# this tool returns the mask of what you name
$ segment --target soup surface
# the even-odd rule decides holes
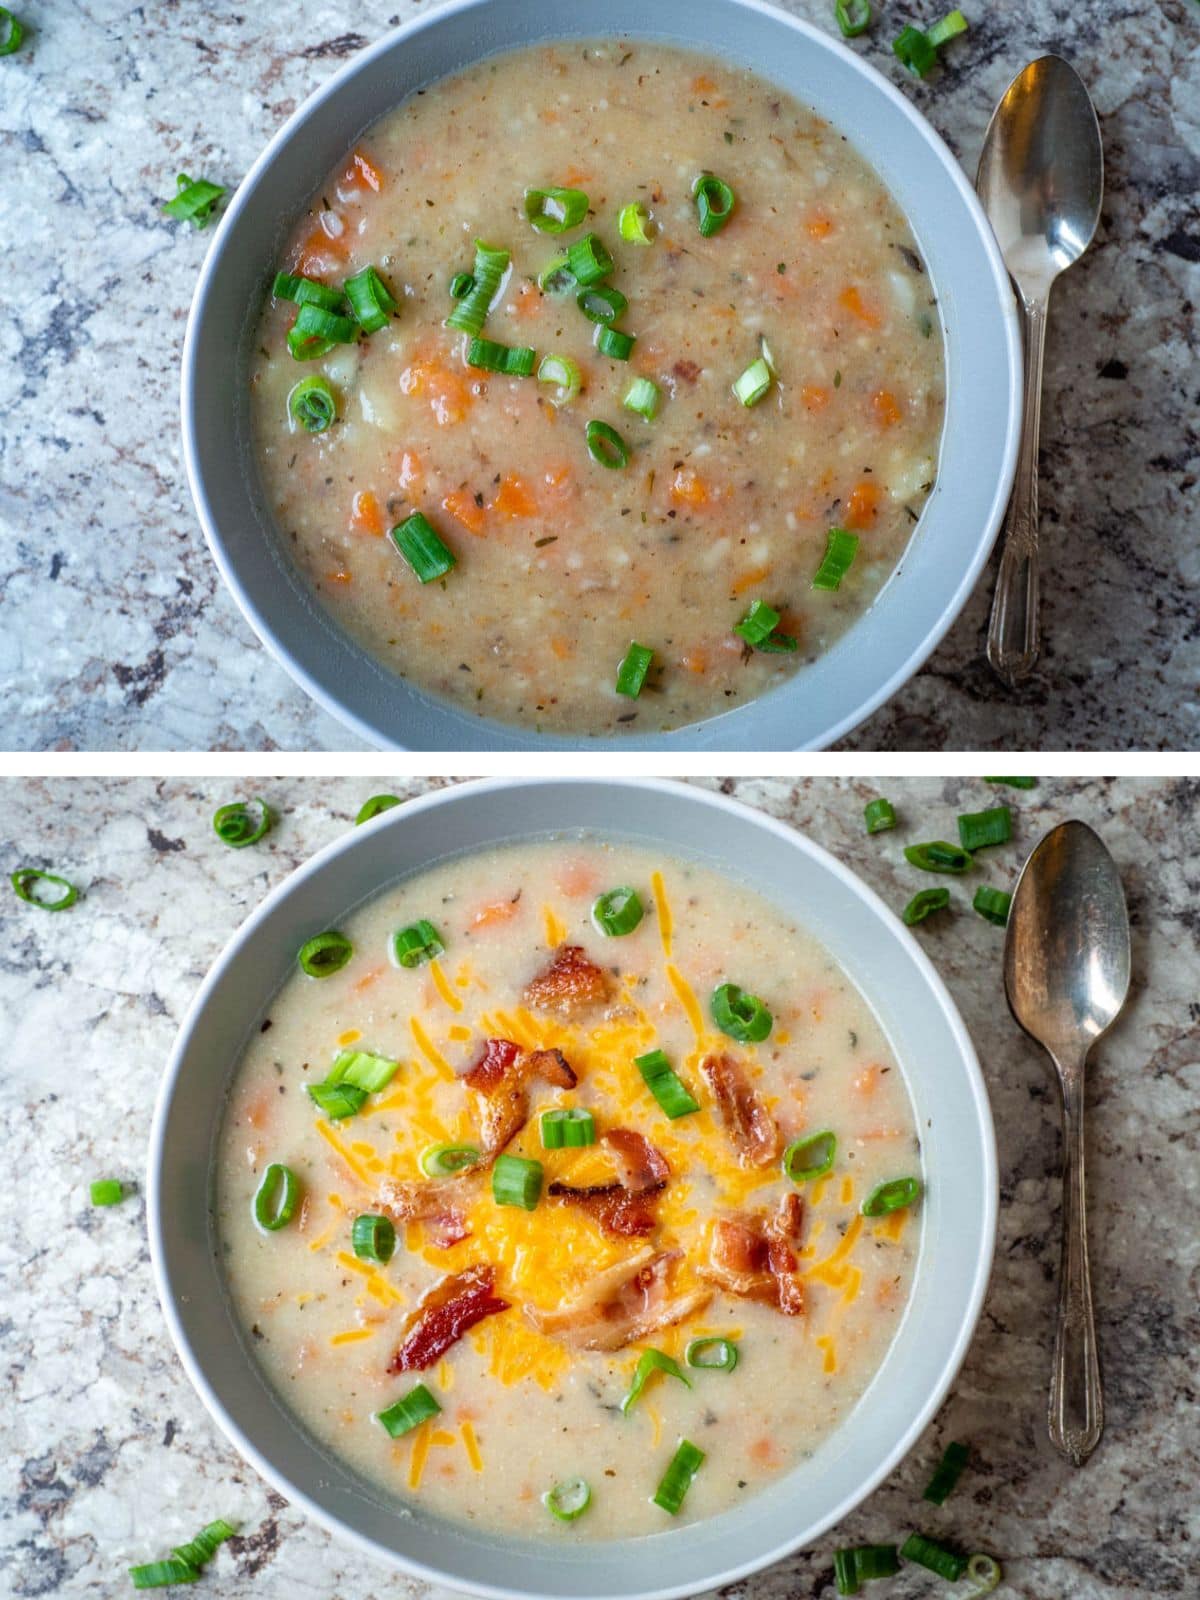
[[[257,451],[267,495],[293,556],[332,614],[371,652],[412,682],[483,716],[578,736],[668,730],[740,705],[822,653],[869,606],[902,554],[935,476],[944,394],[941,333],[930,283],[907,222],[871,168],[841,134],[767,80],[675,48],[622,41],[535,48],[496,57],[413,96],[378,123],[323,185],[289,241],[280,267],[333,287],[374,264],[398,305],[382,328],[313,360],[294,360],[286,340],[298,306],[273,298],[263,313],[251,375]],[[468,335],[446,328],[452,277],[472,271],[476,239],[511,256],[481,331],[487,341],[534,352],[528,377],[470,367]],[[612,257],[601,287],[627,299],[613,326],[636,337],[627,360],[602,354],[574,283],[549,293],[537,281],[557,254],[593,233]],[[456,562],[443,576],[420,583],[389,535],[419,510]],[[536,231],[525,217],[526,189],[572,188],[586,197],[586,216],[560,237]],[[311,435],[289,416],[289,393],[313,373],[329,379],[338,420]],[[709,237],[701,233],[694,181],[715,173],[736,196],[728,222]],[[859,542],[839,588],[813,588],[834,526]],[[618,669],[634,641],[654,654],[639,696],[617,692]],[[536,374],[547,355],[574,361],[582,388],[570,400]],[[617,430],[626,464],[593,460],[586,431],[592,421]],[[758,601],[779,617],[765,647],[733,631]],[[633,203],[645,208],[647,243],[623,239],[618,218]],[[732,386],[757,360],[767,393],[743,405]],[[635,379],[654,385],[651,419],[624,405]]]
[[[912,1206],[875,1218],[860,1209],[876,1186],[921,1170],[908,1092],[879,1027],[854,985],[816,942],[765,900],[707,868],[583,836],[505,848],[444,864],[384,893],[345,921],[353,958],[320,982],[296,973],[277,995],[235,1076],[221,1137],[216,1178],[217,1234],[233,1302],[268,1378],[318,1440],[400,1501],[501,1531],[545,1537],[612,1538],[664,1530],[673,1516],[652,1499],[682,1438],[705,1453],[675,1521],[717,1514],[795,1465],[846,1417],[878,1368],[905,1307],[919,1241],[919,1214]],[[343,1052],[372,1052],[399,1065],[352,1117],[320,1113],[309,1094]],[[769,1036],[752,1044],[720,1032],[710,1014],[710,994],[728,980],[754,991],[771,1015]],[[286,1164],[300,1185],[295,1214],[274,1232],[255,1224],[253,1201],[270,1163]],[[646,914],[631,933],[604,937],[591,917],[595,897],[619,884],[634,887]],[[837,1136],[830,1170],[791,1182],[782,1162],[793,1141],[826,1129]],[[394,934],[424,918],[435,925],[445,953],[408,970],[389,959]],[[594,1143],[546,1149],[542,1113],[563,1107],[591,1113]],[[441,1410],[394,1439],[376,1418],[420,1383]],[[352,1228],[361,1214],[391,1220],[397,1248],[385,1265],[355,1255]],[[543,1168],[533,1209],[497,1201],[514,1156]],[[542,1501],[548,1489],[581,1476],[591,1502],[576,1522],[558,1522]],[[480,1159],[460,1175],[426,1176],[431,1147],[471,1145]],[[731,1371],[688,1365],[694,1339],[727,1340],[738,1358]],[[651,1348],[676,1361],[681,1377],[656,1369],[623,1414],[642,1357]],[[634,1059],[661,1050],[679,1081],[653,1092]]]

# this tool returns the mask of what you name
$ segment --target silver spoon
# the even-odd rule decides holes
[[[1117,868],[1104,844],[1086,824],[1073,820],[1055,827],[1039,842],[1023,868],[1011,904],[1005,951],[1005,987],[1010,1008],[1018,1024],[1047,1050],[1056,1065],[1063,1098],[1063,1182],[1062,1241],[1058,1317],[1047,1423],[1052,1444],[1078,1467],[1093,1451],[1103,1430],[1103,1399],[1094,1327],[1088,1260],[1084,1163],[1084,1067],[1091,1048],[1113,1023],[1125,1002],[1130,979],[1130,932],[1125,898]]]
[[[1014,487],[1005,523],[1003,549],[988,629],[987,658],[998,675],[1012,687],[1030,674],[1039,654],[1038,450],[1045,332],[1051,287],[1058,274],[1077,261],[1091,242],[1098,222],[1103,190],[1103,157],[1099,126],[1087,89],[1073,68],[1057,55],[1045,55],[1026,66],[1011,83],[994,112],[985,137],[976,186],[1017,291],[1024,316],[1024,401],[1021,442]]]

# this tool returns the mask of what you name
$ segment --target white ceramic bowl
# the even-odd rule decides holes
[[[429,794],[345,835],[296,872],[251,915],[209,973],[181,1029],[157,1104],[149,1161],[148,1208],[152,1256],[165,1316],[187,1372],[213,1417],[240,1452],[286,1497],[323,1525],[410,1574],[492,1596],[668,1600],[734,1581],[810,1542],[847,1513],[895,1466],[933,1415],[965,1354],[981,1306],[991,1263],[997,1207],[996,1156],[988,1099],[970,1041],[952,1001],[911,934],[863,883],[821,848],[779,822],[720,796],[664,780],[488,780]],[[419,1511],[404,1514],[309,1437],[270,1390],[240,1334],[223,1286],[211,1223],[213,1152],[232,1070],[306,938],[386,886],[447,856],[508,841],[580,829],[632,838],[721,867],[771,898],[821,939],[858,984],[888,1033],[911,1093],[922,1140],[927,1192],[921,1211],[921,1248],[909,1306],[880,1371],[848,1419],[810,1458],[741,1505],[708,1521],[621,1543],[542,1544],[449,1525]]]
[[[1020,339],[1009,281],[987,221],[955,157],[906,97],[852,51],[815,28],[755,0],[610,0],[601,10],[549,0],[458,0],[402,27],[346,64],[291,117],[247,174],[221,222],[196,289],[184,352],[182,410],[186,462],[196,506],[217,564],[252,627],[302,687],[361,737],[384,747],[423,749],[791,749],[824,747],[851,729],[900,687],[924,662],[964,606],[991,548],[1012,485],[1021,396]],[[591,37],[599,32],[657,39],[707,50],[772,79],[841,129],[872,163],[910,219],[938,300],[946,335],[947,408],[938,481],[903,560],[868,612],[825,655],[761,698],[674,732],[613,739],[566,739],[477,718],[398,679],[343,632],[311,592],[283,549],[261,487],[249,437],[248,353],[265,291],[292,220],[308,205],[314,187],[368,126],[412,91],[491,53],[548,38]]]

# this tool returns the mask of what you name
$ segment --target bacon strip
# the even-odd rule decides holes
[[[529,982],[524,993],[525,1003],[533,1009],[553,1011],[569,1019],[606,1001],[610,998],[612,986],[609,976],[584,953],[582,947],[575,945],[563,945],[556,950],[550,963]]]
[[[464,1075],[463,1082],[477,1095],[483,1148],[490,1158],[498,1154],[524,1126],[529,1114],[527,1085],[535,1077],[560,1088],[573,1088],[579,1080],[566,1059],[559,1050],[524,1051],[509,1039],[487,1039],[480,1060]]]
[[[672,1297],[668,1289],[668,1279],[683,1251],[656,1252],[646,1245],[626,1261],[594,1276],[587,1290],[575,1300],[549,1312],[527,1305],[523,1313],[534,1328],[577,1349],[616,1350],[645,1338],[657,1330],[699,1313],[712,1297],[704,1288]]]
[[[732,1295],[771,1304],[786,1315],[801,1315],[805,1308],[803,1286],[794,1247],[798,1247],[804,1220],[804,1202],[799,1193],[785,1193],[773,1217],[755,1216],[718,1219],[713,1225],[709,1261],[697,1268],[701,1275]]]
[[[550,1196],[579,1206],[590,1214],[604,1232],[617,1236],[634,1237],[647,1235],[653,1231],[657,1220],[652,1205],[653,1197],[663,1189],[670,1176],[670,1167],[662,1153],[642,1135],[634,1130],[615,1128],[602,1134],[599,1141],[610,1153],[618,1170],[618,1181],[578,1188],[555,1180],[547,1188]]]
[[[402,1341],[389,1363],[388,1373],[427,1370],[471,1327],[487,1317],[509,1309],[509,1303],[493,1295],[494,1269],[485,1263],[448,1276],[429,1290],[405,1321]]]
[[[400,1180],[389,1178],[382,1181],[377,1192],[377,1204],[398,1226],[416,1220],[425,1224],[430,1242],[436,1248],[447,1248],[471,1235],[466,1223],[465,1212],[474,1198],[475,1182],[468,1173],[456,1178],[428,1180]]]
[[[717,1112],[737,1152],[740,1164],[744,1166],[766,1166],[778,1157],[780,1145],[779,1131],[765,1104],[751,1084],[743,1067],[729,1055],[706,1056],[699,1069],[714,1092]]]
[[[621,1185],[633,1195],[657,1191],[664,1187],[670,1176],[670,1167],[664,1155],[641,1134],[633,1130],[617,1127],[602,1133],[599,1141],[609,1152],[616,1164]]]

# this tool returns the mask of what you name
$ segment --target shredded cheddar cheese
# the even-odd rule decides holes
[[[557,915],[551,906],[547,904],[543,908],[543,918],[547,945],[551,949],[555,949],[566,941],[567,933],[566,926]]]
[[[479,1474],[483,1469],[483,1462],[474,1430],[472,1424],[469,1420],[464,1420],[459,1427],[465,1451],[472,1469]]]
[[[452,1011],[460,1014],[463,1009],[463,1001],[454,991],[450,985],[438,960],[434,959],[429,962],[430,974],[441,998]]]
[[[431,1421],[425,1421],[414,1430],[408,1478],[409,1489],[418,1490],[423,1475],[432,1439],[433,1431]]]
[[[373,1337],[376,1330],[368,1327],[362,1327],[345,1330],[331,1336],[329,1341],[332,1346],[339,1346],[362,1341]]]
[[[657,870],[651,874],[651,882],[664,957],[669,962],[672,958],[672,935],[673,925],[671,908],[667,897],[662,872]]]
[[[823,1353],[823,1370],[827,1375],[837,1371],[837,1360],[833,1340],[830,1335],[819,1336],[815,1341],[816,1345]]]

